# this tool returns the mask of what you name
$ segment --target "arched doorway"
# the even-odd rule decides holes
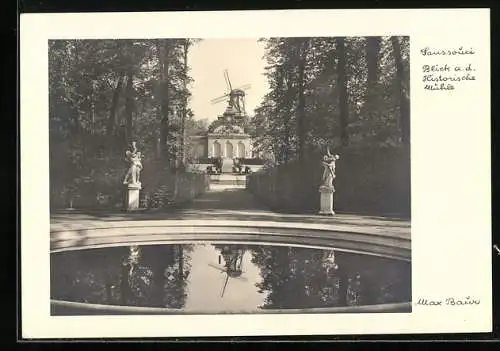
[[[220,157],[221,155],[221,144],[218,142],[216,140],[213,144],[213,157]]]
[[[239,159],[240,158],[245,158],[245,154],[246,152],[244,143],[240,141],[238,144],[238,151],[237,151]]]
[[[233,147],[232,142],[231,144],[228,140],[226,143],[226,158],[233,158]]]

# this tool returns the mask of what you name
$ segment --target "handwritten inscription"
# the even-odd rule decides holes
[[[452,56],[469,55],[473,55],[476,53],[475,52],[473,48],[465,49],[464,47],[460,47],[455,49],[435,49],[427,47],[422,49],[421,50],[421,54],[425,56]]]
[[[466,49],[462,47],[454,49],[434,49],[427,47],[420,50],[421,55],[432,58],[440,57],[440,62],[444,59],[451,59],[448,63],[438,63],[432,62],[428,64],[422,65],[423,80],[424,84],[424,89],[430,91],[448,91],[455,90],[457,85],[477,80],[475,74],[476,69],[472,63],[452,62],[459,57],[469,57],[475,54],[474,48]]]
[[[449,297],[444,299],[440,299],[436,300],[424,298],[419,298],[416,303],[416,305],[433,307],[434,306],[455,306],[476,305],[480,305],[480,299],[473,299],[469,296],[468,296],[464,298]]]

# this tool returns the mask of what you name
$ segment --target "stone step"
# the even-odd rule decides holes
[[[218,175],[211,175],[210,178],[211,183],[214,184],[227,185],[242,186],[246,185],[246,176],[242,175],[228,174],[223,174],[225,173]]]
[[[222,167],[221,172],[224,173],[232,173],[233,169],[233,160],[231,159],[223,159],[222,163]]]
[[[227,174],[223,173],[223,174],[210,175],[210,179],[213,181],[222,181],[222,180],[226,181],[231,180],[246,180],[246,175],[231,174]]]

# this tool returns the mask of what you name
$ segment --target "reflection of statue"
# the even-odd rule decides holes
[[[126,150],[126,159],[129,164],[129,168],[123,182],[125,184],[140,184],[140,173],[143,169],[142,162],[142,156],[141,152],[138,152],[136,146],[136,142],[132,142],[132,151]]]
[[[322,180],[323,180],[323,185],[324,187],[333,188],[333,181],[336,177],[335,173],[336,167],[336,161],[340,158],[339,155],[332,155],[328,147],[326,155],[323,158],[322,164],[324,168]]]
[[[327,274],[329,274],[338,269],[338,266],[335,261],[335,254],[334,250],[330,250],[332,251],[325,251],[323,259],[322,264],[325,269]]]

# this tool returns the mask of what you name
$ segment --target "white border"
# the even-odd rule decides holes
[[[491,331],[491,250],[490,169],[490,65],[489,9],[450,9],[446,10],[323,10],[148,13],[50,14],[22,14],[20,22],[21,96],[21,157],[22,337],[30,338],[205,336],[315,334],[344,334],[480,332]],[[409,35],[411,40],[412,219],[413,298],[471,297],[482,300],[479,306],[430,308],[415,305],[411,314],[320,315],[169,316],[51,317],[49,313],[49,236],[48,107],[47,40],[59,38],[127,38],[178,37],[223,38],[285,36]],[[427,60],[418,53],[423,46],[442,47],[471,46],[477,51],[471,61],[477,68],[477,81],[461,85],[453,92],[427,92],[423,90],[420,68]]]

